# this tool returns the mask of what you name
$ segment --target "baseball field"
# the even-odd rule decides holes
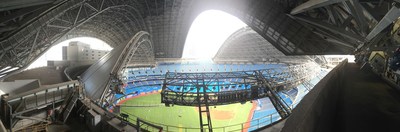
[[[135,124],[137,118],[144,120],[163,127],[164,131],[184,131],[199,131],[200,126],[198,107],[188,106],[180,106],[176,105],[168,107],[161,103],[161,97],[160,93],[154,93],[150,94],[142,95],[121,101],[119,104],[121,107],[121,113],[129,114],[129,121]],[[214,131],[231,131],[235,130],[240,131],[245,128],[250,124],[248,123],[244,123],[251,120],[255,105],[255,103],[246,102],[245,104],[238,103],[226,105],[210,106],[210,113],[212,122],[212,126]],[[157,131],[159,130],[148,128],[151,131]],[[203,120],[207,118],[205,114],[203,116]],[[147,127],[145,124],[141,127]]]

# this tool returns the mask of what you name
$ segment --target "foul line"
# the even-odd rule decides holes
[[[252,104],[253,104],[251,111],[250,109],[250,112],[248,116],[247,123],[245,123],[244,129],[241,131],[248,131],[248,128],[250,128],[252,119],[253,117],[254,112],[257,107],[257,104],[254,99]]]

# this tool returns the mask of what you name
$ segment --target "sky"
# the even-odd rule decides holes
[[[90,45],[92,49],[107,50],[111,50],[112,48],[107,44],[103,41],[96,38],[84,37],[78,37],[80,38],[76,38],[67,40],[55,45],[52,47],[44,54],[33,63],[26,69],[29,69],[39,67],[47,66],[47,60],[62,60],[62,46],[66,46],[72,41],[79,41]]]
[[[187,36],[185,44],[182,58],[189,58],[208,59],[213,57],[217,52],[219,48],[228,37],[233,33],[239,29],[246,26],[246,24],[236,17],[224,12],[216,10],[209,10],[202,13],[194,20]]]

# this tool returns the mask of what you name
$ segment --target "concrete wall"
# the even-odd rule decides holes
[[[77,104],[78,109],[81,105],[86,105],[83,107],[87,107],[87,111],[85,111],[85,117],[84,115],[85,124],[88,128],[90,131],[97,132],[120,132],[124,131],[129,132],[135,132],[137,131],[135,127],[131,124],[122,125],[122,121],[115,115],[103,109],[89,100],[85,100],[85,102],[82,102],[78,101],[78,106]],[[95,117],[99,117],[100,121],[96,119],[93,118]]]
[[[17,80],[9,82],[0,82],[0,95],[7,93],[13,94],[16,93],[20,93],[26,91],[32,90],[33,89],[38,88],[40,87],[40,83],[39,80],[35,79],[31,79],[29,80]]]
[[[55,67],[58,66],[66,66],[70,65],[70,63],[69,65],[70,61],[63,60],[61,61],[47,61],[47,66]]]
[[[41,68],[36,68],[28,70],[12,75],[7,78],[4,79],[5,83],[6,82],[17,80],[37,79],[40,80],[41,85],[47,85],[60,83],[68,81],[64,74],[64,68],[50,67],[39,67]]]
[[[317,84],[302,100],[292,112],[292,113],[287,119],[283,128],[282,127],[282,132],[331,132],[335,126],[333,126],[334,118],[335,114],[328,114],[333,113],[336,108],[338,89],[342,82],[341,77],[343,75],[344,67],[347,63],[347,59],[340,64],[336,67]]]

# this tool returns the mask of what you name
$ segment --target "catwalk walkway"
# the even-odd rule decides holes
[[[400,132],[400,91],[393,88],[377,75],[372,72],[367,70],[361,70],[359,65],[352,63],[344,64],[335,69],[316,85],[314,88],[293,111],[292,115],[287,119],[283,128],[282,127],[282,132]]]
[[[350,63],[345,66],[342,86],[338,90],[338,99],[334,125],[335,126],[333,131],[342,132],[364,132],[368,131],[383,132],[387,132],[391,131],[396,132],[400,132],[400,95],[399,91],[393,88],[378,76],[370,71],[361,71],[359,65],[352,63]]]

